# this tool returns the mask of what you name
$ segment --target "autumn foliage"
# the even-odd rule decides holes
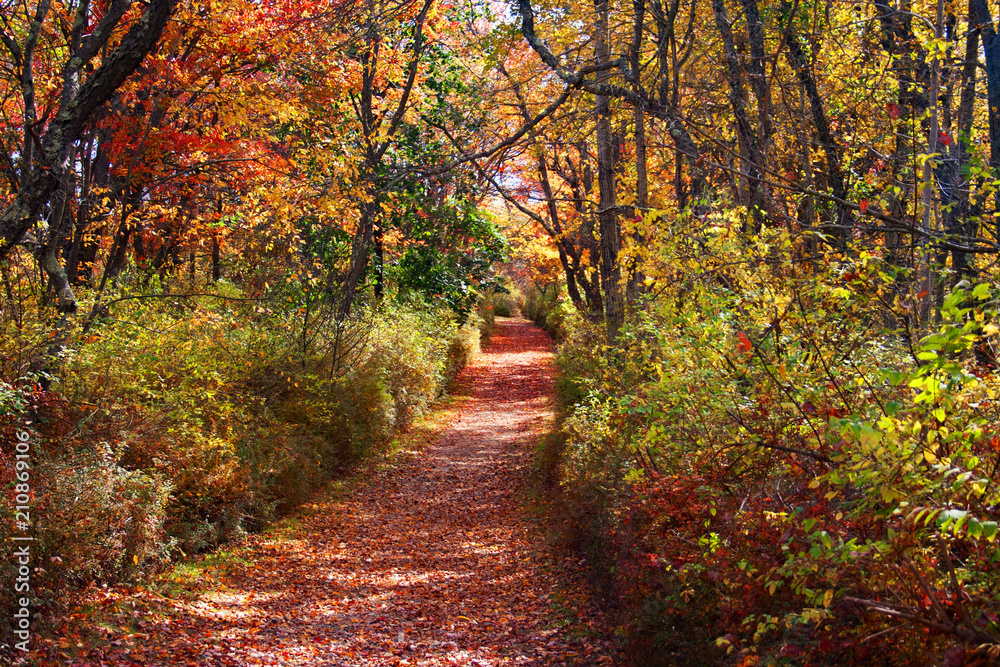
[[[446,135],[421,123],[436,113],[448,131],[447,106],[475,92],[476,81],[461,82],[446,32],[458,10],[408,2],[363,11],[356,7],[306,2],[158,2],[145,10],[164,12],[158,34],[146,33],[142,7],[132,2],[4,3],[0,9],[0,109],[2,245],[0,252],[0,486],[14,489],[14,433],[25,428],[34,442],[30,532],[36,541],[31,605],[43,635],[75,593],[92,586],[141,581],[164,567],[260,529],[401,432],[430,407],[479,348],[477,295],[496,281],[490,265],[507,250],[492,215],[479,207],[485,189],[466,169],[439,170]],[[0,507],[0,536],[15,535],[14,507]],[[366,238],[377,225],[379,258],[367,270]],[[420,47],[410,42],[417,15],[427,30]],[[395,112],[389,137],[371,117]],[[103,97],[89,107],[72,101],[96,91]],[[365,112],[351,116],[352,102],[366,94]],[[11,609],[13,590],[4,586],[0,607]],[[121,51],[136,61],[130,70],[114,59]],[[17,563],[6,559],[0,573],[5,582]],[[439,169],[435,174],[412,173],[413,166]]]
[[[862,250],[849,266],[831,260],[824,270],[804,272],[791,261],[767,259],[765,247],[782,244],[782,231],[755,247],[718,228],[702,254],[725,266],[729,253],[759,253],[757,267],[730,270],[724,283],[714,271],[691,267],[607,350],[600,331],[578,324],[560,353],[566,416],[557,457],[547,459],[573,538],[590,554],[619,607],[635,650],[651,662],[675,665],[676,656],[702,655],[705,665],[730,660],[819,664],[884,664],[923,664],[937,656],[973,660],[981,644],[985,655],[996,636],[997,491],[996,378],[973,354],[983,322],[989,328],[995,293],[986,286],[959,285],[944,302],[940,324],[910,348],[900,336],[887,336],[872,315],[906,317],[912,305],[888,300],[894,276],[882,261]]]
[[[997,261],[1000,151],[1000,43],[986,0],[848,3],[741,0],[470,3],[406,0],[377,3],[216,0],[0,0],[0,418],[3,485],[12,485],[9,434],[26,425],[39,442],[34,505],[50,518],[38,530],[43,609],[63,604],[55,591],[141,578],[167,563],[262,526],[407,424],[445,388],[500,310],[531,316],[560,342],[561,435],[540,457],[561,513],[619,613],[621,634],[644,664],[980,664],[998,658],[998,604]]]

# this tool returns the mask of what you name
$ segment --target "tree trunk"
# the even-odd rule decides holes
[[[537,160],[539,178],[546,201],[546,207],[549,223],[546,230],[556,244],[561,264],[563,268],[567,284],[567,292],[574,306],[579,310],[584,310],[583,300],[579,290],[575,274],[575,268],[569,261],[570,253],[566,246],[572,243],[563,232],[559,213],[544,154],[540,154]],[[524,111],[528,111],[525,106]]]
[[[979,29],[970,27],[976,25],[976,18],[971,6],[968,18],[969,29],[966,36],[965,53],[961,76],[961,89],[956,121],[957,131],[953,145],[953,161],[950,180],[954,193],[957,210],[950,212],[948,219],[951,223],[949,230],[965,241],[972,242],[978,234],[978,224],[971,205],[968,187],[961,187],[961,167],[969,161],[968,147],[971,140],[979,54]],[[970,262],[966,253],[956,248],[953,252],[953,267],[959,280],[971,277],[974,267]]]
[[[384,266],[383,227],[377,220],[374,225],[373,236],[373,252],[375,264],[375,282],[373,290],[373,295],[376,302],[380,302],[384,294]]]
[[[1000,174],[1000,39],[993,24],[990,10],[986,0],[969,0],[969,6],[977,20],[985,56],[984,64],[986,73],[989,133],[990,141],[990,164],[996,172]],[[1000,212],[1000,189],[995,195],[994,213]],[[996,220],[997,232],[1000,235],[1000,220]]]
[[[637,105],[634,109],[635,125],[636,176],[635,212],[637,225],[641,225],[645,222],[641,218],[647,214],[649,209],[648,198],[647,153],[644,110]],[[645,276],[641,267],[641,261],[639,257],[633,257],[629,267],[628,279],[626,289],[626,298],[629,303],[634,303],[642,292]],[[637,254],[646,244],[646,237],[641,230],[634,233],[633,241]]]
[[[827,173],[830,187],[834,196],[842,201],[847,199],[846,184],[841,164],[840,151],[829,125],[821,97],[812,72],[811,64],[792,25],[794,18],[791,7],[786,0],[781,7],[786,25],[787,55],[790,66],[797,72],[799,81],[809,102],[813,122],[827,161]],[[833,235],[839,248],[844,248],[851,235],[851,219],[848,209],[839,201],[835,206],[835,217],[833,223]]]
[[[620,267],[618,261],[620,249],[620,225],[617,208],[614,149],[612,142],[610,99],[605,95],[596,95],[595,102],[599,202],[598,215],[600,238],[602,283],[604,288],[605,320],[609,342],[615,341],[624,317]],[[609,59],[608,38],[608,0],[595,0],[595,44],[598,66],[607,63]]]
[[[932,232],[938,231],[932,226],[932,212],[936,221],[935,203],[933,196],[934,185],[933,174],[930,160],[925,160],[922,177],[923,182],[921,227],[924,235],[920,240],[921,252],[921,282],[919,315],[921,324],[929,328],[935,289],[937,285],[938,272],[933,263],[930,239]],[[940,57],[936,54],[931,61],[928,140],[927,145],[928,154],[932,155],[937,153],[939,148],[939,131],[938,105],[940,90]],[[943,36],[943,12],[944,0],[938,0],[935,27],[935,40],[941,40]]]
[[[927,70],[925,53],[913,33],[909,0],[904,0],[899,12],[885,0],[873,0],[880,15],[881,33],[880,41],[882,47],[891,57],[899,88],[897,96],[899,118],[896,125],[896,143],[891,163],[895,183],[904,193],[903,197],[892,196],[888,213],[894,217],[901,219],[907,217],[906,202],[915,189],[915,174],[910,173],[912,156],[916,150],[910,135],[907,130],[915,118],[922,118],[928,106],[929,75]],[[899,266],[907,264],[903,254],[904,231],[892,228],[885,235],[888,260],[891,264]]]
[[[759,232],[764,222],[763,212],[765,205],[762,176],[763,158],[759,137],[753,127],[747,112],[743,78],[738,55],[735,48],[731,24],[727,16],[724,0],[713,0],[713,8],[716,24],[722,39],[727,67],[730,103],[735,117],[740,157],[740,180],[747,190],[747,196],[743,202],[751,214],[753,232]]]
[[[641,104],[634,104],[633,108],[634,122],[636,183],[635,204],[636,224],[642,224],[641,219],[648,211],[647,147],[646,143],[645,112]],[[645,15],[645,0],[633,0],[633,36],[629,56],[631,74],[633,78],[632,85],[638,96],[644,96],[641,78],[641,44]],[[637,299],[643,286],[644,278],[638,257],[633,257],[629,267],[626,289],[626,300],[633,304]],[[633,238],[636,253],[645,246],[645,238],[641,231],[636,231]]]
[[[374,232],[374,218],[378,207],[376,201],[367,201],[361,204],[361,214],[352,244],[352,254],[347,278],[345,282],[341,304],[338,315],[338,319],[343,320],[349,316],[368,265]]]
[[[217,233],[212,233],[212,240],[211,256],[212,260],[212,283],[218,282],[221,278],[221,246]]]

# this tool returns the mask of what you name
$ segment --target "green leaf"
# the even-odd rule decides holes
[[[942,530],[946,530],[954,523],[960,519],[964,519],[968,514],[966,510],[953,509],[949,509],[941,512],[936,518],[936,523]]]
[[[986,522],[982,522],[982,536],[992,542],[996,537],[998,530],[998,522],[988,521]]]

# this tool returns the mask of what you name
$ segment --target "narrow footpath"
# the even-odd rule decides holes
[[[74,665],[435,665],[615,665],[605,620],[588,601],[576,561],[545,546],[540,527],[527,519],[522,501],[533,446],[551,426],[553,379],[550,342],[544,333],[524,320],[499,319],[490,347],[459,378],[470,395],[453,421],[420,453],[361,482],[346,498],[318,504],[302,518],[291,539],[259,539],[242,557],[244,565],[226,572],[192,598],[172,600],[167,618],[140,623],[141,634],[122,641],[109,637],[106,645],[68,663]]]

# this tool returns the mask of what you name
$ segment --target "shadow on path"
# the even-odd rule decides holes
[[[210,665],[459,665],[611,664],[609,643],[599,639],[603,619],[585,606],[571,624],[556,608],[564,604],[567,586],[555,557],[545,554],[536,529],[524,520],[517,499],[535,440],[551,426],[553,381],[550,341],[543,332],[523,320],[499,319],[491,344],[458,380],[471,394],[455,421],[411,462],[365,481],[347,499],[318,506],[296,530],[296,540],[261,541],[247,552],[250,566],[227,572],[222,583],[186,602],[174,601],[171,620],[147,624],[146,637],[130,646],[106,646],[99,659],[73,664]]]

